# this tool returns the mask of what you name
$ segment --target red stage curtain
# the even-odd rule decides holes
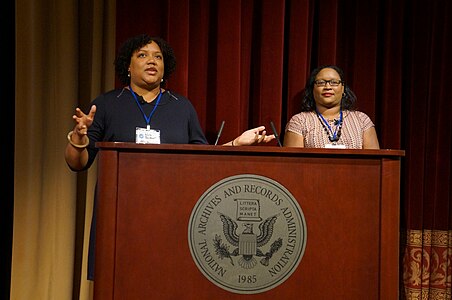
[[[144,0],[129,1],[117,0],[117,40],[119,44],[129,36],[144,32],[165,38],[174,48],[178,61],[178,69],[169,82],[169,88],[190,98],[197,110],[203,127],[210,142],[215,141],[215,135],[222,120],[226,123],[220,143],[230,140],[245,129],[263,124],[270,130],[269,122],[273,121],[281,134],[289,117],[299,111],[301,92],[310,71],[320,64],[336,64],[345,70],[347,82],[358,97],[358,109],[367,113],[375,123],[381,147],[406,150],[406,156],[403,160],[401,207],[401,296],[407,299],[451,299],[452,210],[451,206],[452,106],[451,94],[452,70],[452,41],[451,1],[393,0],[344,1],[326,0],[265,0],[226,0],[210,1],[170,0],[166,1]]]

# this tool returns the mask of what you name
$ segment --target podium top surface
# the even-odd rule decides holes
[[[100,150],[109,150],[121,152],[141,152],[160,153],[164,152],[173,153],[203,153],[207,155],[217,154],[231,154],[233,153],[243,155],[298,156],[336,156],[383,157],[395,159],[405,156],[405,150],[389,149],[335,149],[313,148],[284,147],[261,145],[232,147],[234,146],[209,145],[187,144],[143,144],[120,142],[97,142],[96,145]]]

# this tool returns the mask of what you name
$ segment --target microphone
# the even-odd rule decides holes
[[[278,136],[277,131],[273,122],[271,120],[270,123],[273,133],[274,134],[276,139],[279,146],[280,147],[282,147],[281,140],[280,142],[279,135]]]
[[[224,120],[223,120],[220,126],[220,128],[218,132],[216,140],[214,145],[217,145],[218,142],[222,132],[225,122]]]

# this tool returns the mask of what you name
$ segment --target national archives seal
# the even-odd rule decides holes
[[[283,283],[296,269],[304,253],[307,239],[307,231],[305,219],[299,204],[293,196],[284,186],[272,179],[263,176],[251,174],[243,174],[226,178],[214,184],[200,197],[192,211],[188,228],[188,240],[192,256],[198,268],[206,278],[219,287],[234,293],[245,294],[254,294],[267,291]]]

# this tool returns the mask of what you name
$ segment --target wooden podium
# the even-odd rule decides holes
[[[282,148],[270,146],[233,147],[202,145],[141,145],[130,143],[97,143],[99,149],[98,206],[94,299],[298,299],[399,299],[399,227],[400,169],[403,150],[353,150]],[[291,276],[280,285],[265,292],[247,295],[230,292],[211,283],[198,269],[191,256],[187,234],[190,215],[199,198],[213,184],[227,177],[240,174],[254,174],[269,177],[279,182],[297,199],[307,223],[307,244],[302,260]]]

